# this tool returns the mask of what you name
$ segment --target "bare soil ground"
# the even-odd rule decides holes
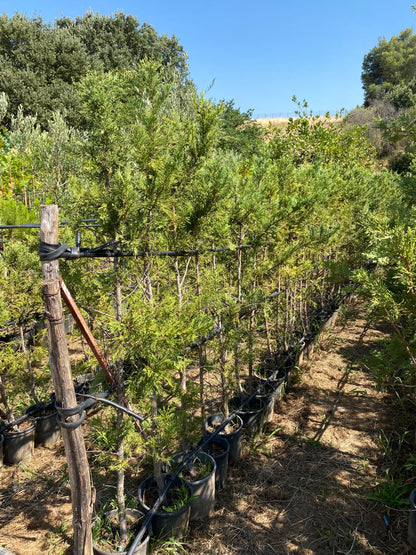
[[[351,309],[349,320],[342,318],[320,338],[311,357],[304,365],[300,377],[291,384],[262,436],[244,441],[243,456],[229,471],[228,485],[217,494],[215,513],[207,522],[191,526],[189,535],[175,545],[155,547],[155,553],[178,553],[222,555],[291,554],[320,555],[397,554],[414,553],[407,542],[408,509],[392,510],[386,524],[385,509],[381,503],[369,500],[367,496],[384,473],[382,453],[378,439],[380,432],[403,434],[403,422],[391,398],[376,389],[374,382],[362,362],[388,330],[373,328],[366,329],[362,311]],[[54,448],[37,448],[34,459],[18,466],[3,467],[0,484],[0,545],[17,555],[59,554],[71,553],[71,517],[70,494],[63,445],[60,441]],[[106,486],[95,484],[98,491]]]

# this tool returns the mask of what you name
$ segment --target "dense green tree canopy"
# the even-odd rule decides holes
[[[259,124],[252,120],[252,109],[242,113],[240,109],[235,107],[234,100],[224,101],[224,108],[222,118],[221,134],[219,140],[219,144],[220,148],[233,150],[244,155],[254,154],[259,152],[264,142],[264,131]]]
[[[90,11],[76,19],[68,18],[56,19],[55,28],[61,31],[66,30],[80,41],[85,50],[90,67],[106,71],[118,69],[126,69],[146,57],[160,62],[166,67],[172,67],[186,74],[187,70],[187,60],[183,49],[176,38],[165,35],[159,36],[151,25],[144,23],[140,26],[136,17],[119,12],[113,16],[101,15]]]
[[[380,39],[378,44],[364,58],[361,75],[365,97],[365,105],[369,104],[376,99],[380,99],[387,94],[391,95],[394,102],[398,103],[402,102],[406,105],[413,101],[416,90],[415,78],[416,72],[416,37],[411,28],[402,31],[398,36],[393,36],[389,42],[384,38]]]
[[[159,36],[149,24],[140,25],[135,17],[118,12],[113,16],[102,16],[97,13],[89,12],[75,19],[61,18],[53,25],[43,22],[41,18],[29,18],[17,12],[10,19],[6,14],[0,15],[0,91],[8,94],[9,108],[5,120],[7,126],[21,105],[25,114],[37,116],[40,124],[45,128],[53,112],[60,111],[71,125],[80,126],[79,101],[74,85],[92,69],[111,70],[128,68],[146,57],[157,61],[180,76],[180,81],[186,81],[187,63],[186,55],[175,37]]]

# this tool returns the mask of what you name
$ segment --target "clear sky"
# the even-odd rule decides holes
[[[207,95],[216,99],[234,100],[237,107],[244,111],[252,109],[255,117],[273,117],[291,115],[296,107],[292,101],[293,94],[300,100],[305,99],[313,113],[336,112],[341,109],[350,110],[363,103],[363,94],[360,75],[363,58],[383,36],[388,40],[402,30],[416,25],[416,14],[411,11],[412,0],[251,0],[93,0],[17,0],[11,1],[0,0],[0,12],[11,16],[17,11],[29,17],[40,16],[44,21],[53,23],[55,18],[63,16],[75,18],[90,9],[103,15],[110,15],[118,11],[137,16],[140,23],[150,23],[159,34],[175,35],[188,54],[191,77],[200,91],[208,91]]]

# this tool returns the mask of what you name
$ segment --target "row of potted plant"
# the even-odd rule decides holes
[[[36,445],[40,445],[44,446],[56,443],[60,436],[60,429],[57,421],[55,408],[53,402],[45,402],[39,404],[33,405],[26,410],[24,415],[12,422],[4,425],[0,430],[0,461],[9,465],[13,465],[25,460],[30,460],[34,454],[34,449]]]
[[[23,461],[28,461],[33,457],[35,446],[46,446],[55,444],[61,436],[60,427],[57,418],[57,412],[55,406],[55,398],[53,393],[49,401],[37,402],[31,405],[25,410],[23,415],[10,422],[6,418],[0,426],[0,469],[3,464],[13,465]],[[95,376],[91,373],[76,377],[74,380],[74,385],[76,393],[83,393],[88,392],[90,384]]]
[[[152,515],[150,524],[133,551],[135,555],[148,553],[151,535],[163,540],[184,535],[191,521],[207,519],[214,510],[216,492],[226,486],[229,465],[236,463],[241,454],[243,429],[250,434],[257,433],[265,422],[272,418],[275,401],[283,395],[288,373],[283,369],[276,370],[276,366],[264,364],[257,377],[258,393],[249,403],[242,407],[237,402],[245,397],[231,399],[229,403],[231,417],[227,417],[221,412],[208,416],[204,423],[204,434],[199,443],[200,451],[182,452],[173,456],[165,465],[161,484],[154,475],[147,478],[138,486],[138,498],[139,510],[134,513],[135,517],[134,523],[131,510],[129,514],[136,532],[142,527],[146,517],[158,501],[167,483],[171,484],[159,508]],[[99,555],[109,555],[123,548],[119,543],[119,537],[116,524],[117,510],[112,510],[94,521],[94,552]],[[276,373],[275,379],[269,381],[266,374]],[[111,534],[115,543],[109,542]],[[109,552],[104,549],[114,549]],[[262,387],[266,383],[266,390]],[[112,534],[108,533],[111,527]]]

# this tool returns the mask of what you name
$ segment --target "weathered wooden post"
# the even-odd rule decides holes
[[[91,520],[94,498],[88,461],[82,431],[79,425],[82,418],[81,414],[69,414],[77,405],[70,365],[69,355],[64,326],[64,320],[60,290],[59,269],[59,260],[42,261],[42,271],[43,279],[42,288],[47,324],[50,367],[55,390],[57,404],[60,408],[60,415],[62,427],[62,433],[69,472],[73,517],[74,555],[92,555],[93,551],[92,545]],[[42,242],[54,245],[58,245],[58,207],[54,205],[42,205],[41,211],[40,238]]]

